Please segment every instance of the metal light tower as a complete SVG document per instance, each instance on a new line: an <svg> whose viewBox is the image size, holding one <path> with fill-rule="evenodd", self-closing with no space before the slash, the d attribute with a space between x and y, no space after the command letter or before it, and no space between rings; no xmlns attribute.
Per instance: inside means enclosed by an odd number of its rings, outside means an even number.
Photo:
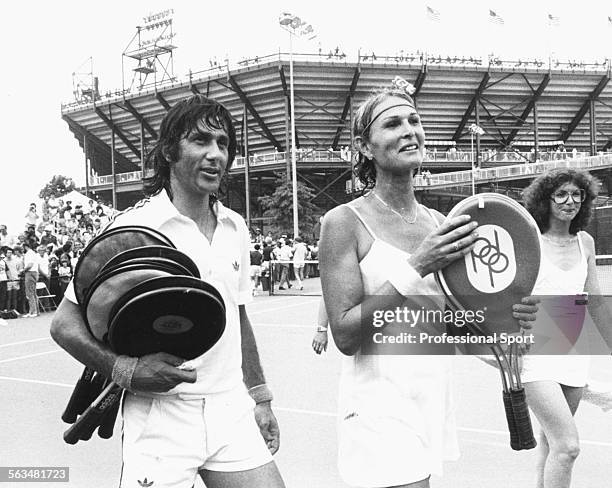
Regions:
<svg viewBox="0 0 612 488"><path fill-rule="evenodd" d="M137 26L137 31L122 54L122 73L124 93L132 89L137 80L138 82L137 89L139 90L152 83L148 79L149 75L153 75L153 84L155 84L174 79L174 71L173 52L176 47L172 42L176 34L173 30L173 9L168 9L163 11L143 17L143 26ZM132 67L133 74L129 86L126 86L125 69L125 62L127 58L132 59L131 63L135 62L136 66Z"/></svg>
<svg viewBox="0 0 612 488"><path fill-rule="evenodd" d="M297 172L296 149L295 138L296 140L295 121L294 93L293 54L293 37L297 35L300 36L309 36L309 40L315 37L312 26L298 17L287 12L280 14L279 21L280 26L289 33L290 74L290 107L291 129L291 157L292 179L293 220L293 232L294 238L299 235L297 182Z"/></svg>

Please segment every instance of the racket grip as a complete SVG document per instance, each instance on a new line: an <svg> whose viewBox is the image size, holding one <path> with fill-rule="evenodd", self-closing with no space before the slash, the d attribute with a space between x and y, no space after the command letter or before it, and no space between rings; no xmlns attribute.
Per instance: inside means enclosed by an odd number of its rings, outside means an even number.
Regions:
<svg viewBox="0 0 612 488"><path fill-rule="evenodd" d="M82 414L90 403L91 393L91 381L95 373L93 369L86 367L76 384L66 407L61 417L62 421L72 424L76 421L78 415Z"/></svg>
<svg viewBox="0 0 612 488"><path fill-rule="evenodd" d="M81 439L85 440L90 438L95 428L99 426L105 414L121 396L123 390L116 383L110 383L69 429L65 432L63 437L65 442L69 444L75 444Z"/></svg>
<svg viewBox="0 0 612 488"><path fill-rule="evenodd" d="M513 409L511 394L510 392L503 391L503 400L506 417L508 428L510 435L510 445L513 450L521 450L520 438L515 419Z"/></svg>
<svg viewBox="0 0 612 488"><path fill-rule="evenodd" d="M518 450L523 450L535 448L537 444L534 436L529 412L524 388L510 390L510 394L513 413L516 427L519 439L520 449Z"/></svg>
<svg viewBox="0 0 612 488"><path fill-rule="evenodd" d="M96 373L93 378L91 382L91 387L89 391L89 395L86 406L89 406L100 394L104 388L106 381L105 377L98 373Z"/></svg>
<svg viewBox="0 0 612 488"><path fill-rule="evenodd" d="M118 414L121 403L120 401L116 401L105 415L102 420L100 425L98 429L98 436L103 439L108 439L112 437L114 428Z"/></svg>

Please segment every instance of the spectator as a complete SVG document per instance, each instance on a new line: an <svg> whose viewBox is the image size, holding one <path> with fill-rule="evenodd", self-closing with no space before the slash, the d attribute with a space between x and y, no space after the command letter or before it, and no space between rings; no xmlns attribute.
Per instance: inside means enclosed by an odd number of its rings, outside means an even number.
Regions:
<svg viewBox="0 0 612 488"><path fill-rule="evenodd" d="M308 249L306 245L298 235L295 239L295 244L293 252L293 259L295 274L296 278L298 282L298 289L303 291L304 268L306 259L307 259Z"/></svg>
<svg viewBox="0 0 612 488"><path fill-rule="evenodd" d="M290 264L293 255L293 251L291 247L291 242L289 239L285 239L284 243L280 246L279 257L281 268L281 273L279 285L279 290L284 290L283 284L286 283L288 288L293 287L289 280L289 276Z"/></svg>
<svg viewBox="0 0 612 488"><path fill-rule="evenodd" d="M5 260L5 252L0 250L0 311L7 311L8 307L8 266Z"/></svg>
<svg viewBox="0 0 612 488"><path fill-rule="evenodd" d="M273 260L275 261L273 269L273 281L280 281L281 270L281 266L279 262L281 258L281 253L280 255L281 248L283 244L280 240L276 242L276 246L273 248L272 253Z"/></svg>
<svg viewBox="0 0 612 488"><path fill-rule="evenodd" d="M32 247L27 240L23 245L25 253L24 258L24 266L25 292L29 307L26 317L32 318L38 316L38 309L36 288L36 284L38 280L38 262L39 260L37 254L33 251Z"/></svg>
<svg viewBox="0 0 612 488"><path fill-rule="evenodd" d="M40 245L37 247L38 259L38 274L39 276L38 281L44 283L48 290L50 286L49 263L49 258L46 252L46 248L44 245Z"/></svg>
<svg viewBox="0 0 612 488"><path fill-rule="evenodd" d="M250 276L251 282L252 294L255 295L255 291L259 285L261 274L261 265L263 257L260 248L259 244L254 244L254 250L250 251Z"/></svg>
<svg viewBox="0 0 612 488"><path fill-rule="evenodd" d="M20 274L22 273L24 265L22 259L9 247L6 251L6 256L5 261L7 265L8 280L7 287L8 304L6 308L9 310L17 311L18 305L18 298L20 290Z"/></svg>
<svg viewBox="0 0 612 488"><path fill-rule="evenodd" d="M73 271L70 262L70 257L66 254L62 254L60 257L60 263L58 268L59 286L60 291L57 298L59 302L62 300L66 289L72 278Z"/></svg>
<svg viewBox="0 0 612 488"><path fill-rule="evenodd" d="M36 226L38 219L40 218L36 210L36 205L35 203L31 203L27 212L25 215L26 223L30 225Z"/></svg>
<svg viewBox="0 0 612 488"><path fill-rule="evenodd" d="M68 201L67 200L66 205L63 209L62 213L63 217L66 221L70 220L72 216L72 211L73 209L71 205L72 201Z"/></svg>
<svg viewBox="0 0 612 488"><path fill-rule="evenodd" d="M59 260L55 254L49 254L49 280L50 282L49 291L51 295L54 295L56 304L59 303L60 288L59 277Z"/></svg>
<svg viewBox="0 0 612 488"><path fill-rule="evenodd" d="M318 277L320 273L319 272L319 266L318 262L319 256L319 241L315 240L314 244L310 245L310 259L313 261L317 261L316 263L312 263L308 266L310 266L309 276L314 277Z"/></svg>
<svg viewBox="0 0 612 488"><path fill-rule="evenodd" d="M0 224L0 247L6 246L10 247L14 247L14 246L16 242L14 236L12 236L8 235L8 233L7 226L3 224Z"/></svg>
<svg viewBox="0 0 612 488"><path fill-rule="evenodd" d="M35 229L35 225L31 224L28 224L24 233L24 241L27 241L30 245L31 248L34 249L38 246L39 242L39 239L36 233Z"/></svg>
<svg viewBox="0 0 612 488"><path fill-rule="evenodd" d="M50 244L51 244L57 247L58 243L56 236L52 234L54 230L53 225L49 224L47 225L46 225L44 229L44 233L40 240L40 244L46 247Z"/></svg>

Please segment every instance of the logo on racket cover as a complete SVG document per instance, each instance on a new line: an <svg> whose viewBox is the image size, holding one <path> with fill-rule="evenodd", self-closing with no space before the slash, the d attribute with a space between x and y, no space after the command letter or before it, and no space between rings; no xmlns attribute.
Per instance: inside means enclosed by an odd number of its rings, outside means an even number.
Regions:
<svg viewBox="0 0 612 488"><path fill-rule="evenodd" d="M152 326L154 330L162 334L180 334L188 331L194 326L193 322L186 317L175 315L163 315L154 320Z"/></svg>
<svg viewBox="0 0 612 488"><path fill-rule="evenodd" d="M514 280L516 273L516 263L513 239L505 229L496 225L483 225L478 227L479 236L476 240L474 249L464 258L469 281L474 288L483 293L497 293L507 288Z"/></svg>

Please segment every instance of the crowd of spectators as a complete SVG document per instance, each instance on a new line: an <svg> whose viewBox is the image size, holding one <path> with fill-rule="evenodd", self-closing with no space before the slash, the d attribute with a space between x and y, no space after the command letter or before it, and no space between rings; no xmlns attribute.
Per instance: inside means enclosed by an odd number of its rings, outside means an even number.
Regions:
<svg viewBox="0 0 612 488"><path fill-rule="evenodd" d="M50 304L59 303L72 276L75 265L83 249L97 232L108 222L113 212L112 208L90 199L85 205L62 199L49 198L44 201L40 209L35 202L30 204L25 214L24 229L14 232L5 225L0 223L0 313L3 318L14 318L24 315L28 317L36 317L39 312L38 307L39 295L54 296L45 300Z"/></svg>
<svg viewBox="0 0 612 488"><path fill-rule="evenodd" d="M284 290L294 287L292 281L297 281L296 286L297 290L303 290L305 279L319 276L318 253L318 234L320 227L320 223L315 226L312 235L308 238L298 236L292 239L285 233L275 238L270 231L265 236L258 228L251 232L250 272L253 295L260 289L264 292L268 292L270 287Z"/></svg>

